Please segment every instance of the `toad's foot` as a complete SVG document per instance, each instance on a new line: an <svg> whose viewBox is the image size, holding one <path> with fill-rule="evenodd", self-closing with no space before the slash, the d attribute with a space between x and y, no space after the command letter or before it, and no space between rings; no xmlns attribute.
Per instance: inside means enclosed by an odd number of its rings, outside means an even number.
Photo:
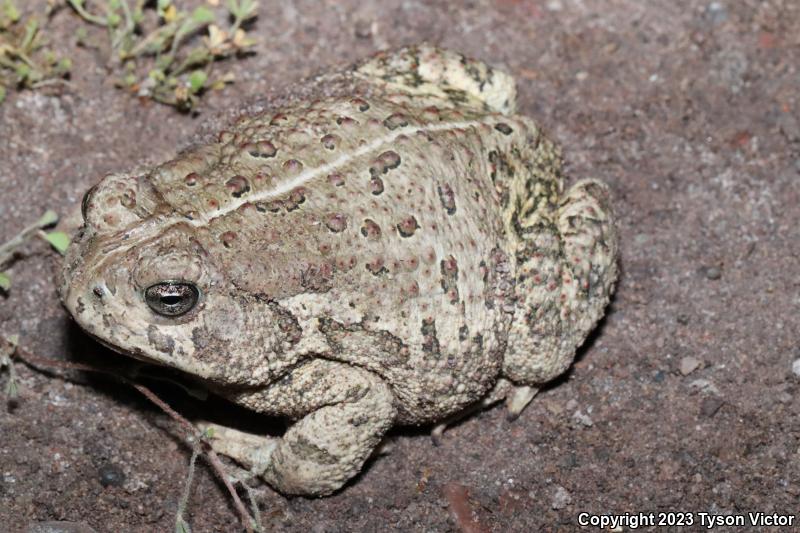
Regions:
<svg viewBox="0 0 800 533"><path fill-rule="evenodd" d="M202 422L197 425L204 431L211 433L209 444L214 451L231 458L250 469L256 475L264 471L271 461L271 457L279 441L277 438L254 434L211 423Z"/></svg>

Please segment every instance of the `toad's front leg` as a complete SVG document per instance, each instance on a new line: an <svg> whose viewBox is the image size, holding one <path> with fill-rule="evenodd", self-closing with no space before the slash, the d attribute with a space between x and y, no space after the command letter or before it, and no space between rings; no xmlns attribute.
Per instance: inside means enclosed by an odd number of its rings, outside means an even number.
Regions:
<svg viewBox="0 0 800 533"><path fill-rule="evenodd" d="M378 376L365 370L342 363L319 359L310 361L295 369L283 379L264 390L231 397L234 401L259 412L278 413L298 419L281 438L239 439L235 442L225 442L226 437L239 432L218 432L217 437L223 439L212 446L222 453L231 456L257 469L257 473L280 493L316 496L327 495L337 490L358 473L395 419L394 397L388 385Z"/></svg>

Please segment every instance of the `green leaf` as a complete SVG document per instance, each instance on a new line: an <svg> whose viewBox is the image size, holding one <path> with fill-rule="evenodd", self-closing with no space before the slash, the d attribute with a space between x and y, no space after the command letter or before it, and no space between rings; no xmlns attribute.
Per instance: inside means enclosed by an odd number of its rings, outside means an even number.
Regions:
<svg viewBox="0 0 800 533"><path fill-rule="evenodd" d="M67 74L71 70L72 66L72 62L70 58L62 58L58 63L55 70L60 75Z"/></svg>
<svg viewBox="0 0 800 533"><path fill-rule="evenodd" d="M45 50L42 54L44 63L46 67L51 67L57 62L57 58L55 54L52 50Z"/></svg>
<svg viewBox="0 0 800 533"><path fill-rule="evenodd" d="M18 346L19 342L19 336L18 334L14 334L7 337L6 338L7 341L15 348Z"/></svg>
<svg viewBox="0 0 800 533"><path fill-rule="evenodd" d="M148 73L148 77L156 81L157 82L162 82L165 78L165 74L163 70L159 69L153 69Z"/></svg>
<svg viewBox="0 0 800 533"><path fill-rule="evenodd" d="M235 0L228 0L227 7L229 11L234 17L242 20L243 21L255 16L257 9L257 3L253 0L243 0L239 1Z"/></svg>
<svg viewBox="0 0 800 533"><path fill-rule="evenodd" d="M69 0L70 4L71 4L76 7L79 8L83 7L84 3L84 0Z"/></svg>
<svg viewBox="0 0 800 533"><path fill-rule="evenodd" d="M20 49L24 50L28 50L32 44L35 38L38 31L38 22L34 19L30 18L27 22L25 26L25 34L19 46Z"/></svg>
<svg viewBox="0 0 800 533"><path fill-rule="evenodd" d="M0 103L1 103L5 100L7 92L6 88L1 85L0 86Z"/></svg>
<svg viewBox="0 0 800 533"><path fill-rule="evenodd" d="M10 276L6 273L4 272L0 272L0 287L3 291L7 292L10 290L11 284L11 280Z"/></svg>
<svg viewBox="0 0 800 533"><path fill-rule="evenodd" d="M5 15L12 23L17 22L20 18L20 13L12 1L9 0L5 2Z"/></svg>
<svg viewBox="0 0 800 533"><path fill-rule="evenodd" d="M19 79L23 81L28 78L31 72L30 67L26 64L22 63L18 63L15 68L16 68L16 73Z"/></svg>
<svg viewBox="0 0 800 533"><path fill-rule="evenodd" d="M66 251L70 243L70 237L66 233L58 231L50 232L45 234L46 239L56 251L63 255Z"/></svg>
<svg viewBox="0 0 800 533"><path fill-rule="evenodd" d="M192 12L191 19L195 24L200 25L211 23L215 21L214 13L209 9L203 6L197 8Z"/></svg>
<svg viewBox="0 0 800 533"><path fill-rule="evenodd" d="M207 75L204 71L200 70L195 70L190 74L189 78L190 90L192 93L196 93L200 91L204 86L207 80Z"/></svg>
<svg viewBox="0 0 800 533"><path fill-rule="evenodd" d="M57 213L53 210L49 210L44 213L36 223L37 227L42 228L55 224L59 218Z"/></svg>

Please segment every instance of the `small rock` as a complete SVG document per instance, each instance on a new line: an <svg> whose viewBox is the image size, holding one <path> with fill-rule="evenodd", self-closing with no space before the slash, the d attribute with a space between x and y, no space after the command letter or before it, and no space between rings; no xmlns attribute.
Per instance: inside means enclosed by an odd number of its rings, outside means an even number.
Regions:
<svg viewBox="0 0 800 533"><path fill-rule="evenodd" d="M118 466L111 464L107 464L100 468L98 472L100 477L100 482L103 487L107 487L111 486L118 487L123 485L126 479L125 475Z"/></svg>
<svg viewBox="0 0 800 533"><path fill-rule="evenodd" d="M559 0L549 0L546 4L546 9L550 11L559 11L563 10L563 5L561 1Z"/></svg>
<svg viewBox="0 0 800 533"><path fill-rule="evenodd" d="M713 417L722 406L724 402L718 398L712 397L707 397L702 400L700 408L700 414L705 417L709 418Z"/></svg>
<svg viewBox="0 0 800 533"><path fill-rule="evenodd" d="M584 426L589 427L593 426L593 422L589 416L580 410L576 410L572 417L575 421Z"/></svg>
<svg viewBox="0 0 800 533"><path fill-rule="evenodd" d="M720 268L716 266L711 266L709 267L703 267L702 269L703 273L707 279L712 280L717 280L721 278L722 272Z"/></svg>
<svg viewBox="0 0 800 533"><path fill-rule="evenodd" d="M700 365L700 361L695 358L690 356L686 356L681 359L679 369L680 373L684 376L688 375L698 368Z"/></svg>
<svg viewBox="0 0 800 533"><path fill-rule="evenodd" d="M690 321L690 317L688 315L684 314L679 314L676 319L679 324L684 325L688 325Z"/></svg>
<svg viewBox="0 0 800 533"><path fill-rule="evenodd" d="M565 488L561 486L557 486L556 490L553 497L551 505L554 510L558 510L562 509L571 504L572 499L570 494Z"/></svg>
<svg viewBox="0 0 800 533"><path fill-rule="evenodd" d="M709 21L713 25L717 25L723 23L727 19L728 15L726 7L720 2L715 1L709 4L706 9L705 15Z"/></svg>
<svg viewBox="0 0 800 533"><path fill-rule="evenodd" d="M797 377L800 377L800 358L793 361L792 366L792 370L793 374Z"/></svg>
<svg viewBox="0 0 800 533"><path fill-rule="evenodd" d="M702 378L692 381L689 385L689 387L700 391L700 392L717 395L719 394L719 390L713 382L707 379Z"/></svg>
<svg viewBox="0 0 800 533"><path fill-rule="evenodd" d="M665 377L665 372L660 370L655 373L653 377L653 381L657 383L661 383L664 381Z"/></svg>

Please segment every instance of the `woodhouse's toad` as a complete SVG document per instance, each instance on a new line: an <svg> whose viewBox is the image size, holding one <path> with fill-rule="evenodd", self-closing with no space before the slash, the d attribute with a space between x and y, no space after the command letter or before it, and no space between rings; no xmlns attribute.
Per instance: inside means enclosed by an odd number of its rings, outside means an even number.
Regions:
<svg viewBox="0 0 800 533"><path fill-rule="evenodd" d="M215 139L195 145L168 162L140 173L109 175L87 193L83 205L84 225L68 251L61 288L62 300L82 328L119 352L188 372L231 401L257 411L288 416L296 421L282 438L257 437L233 431L218 431L217 448L251 466L276 489L287 494L327 495L355 475L392 425L441 422L477 403L505 398L517 414L542 384L563 372L607 305L616 277L617 238L606 185L594 180L581 181L563 193L559 152L530 119L514 114L515 90L511 76L456 53L421 44L376 56L344 72L321 77L254 107Z"/></svg>

